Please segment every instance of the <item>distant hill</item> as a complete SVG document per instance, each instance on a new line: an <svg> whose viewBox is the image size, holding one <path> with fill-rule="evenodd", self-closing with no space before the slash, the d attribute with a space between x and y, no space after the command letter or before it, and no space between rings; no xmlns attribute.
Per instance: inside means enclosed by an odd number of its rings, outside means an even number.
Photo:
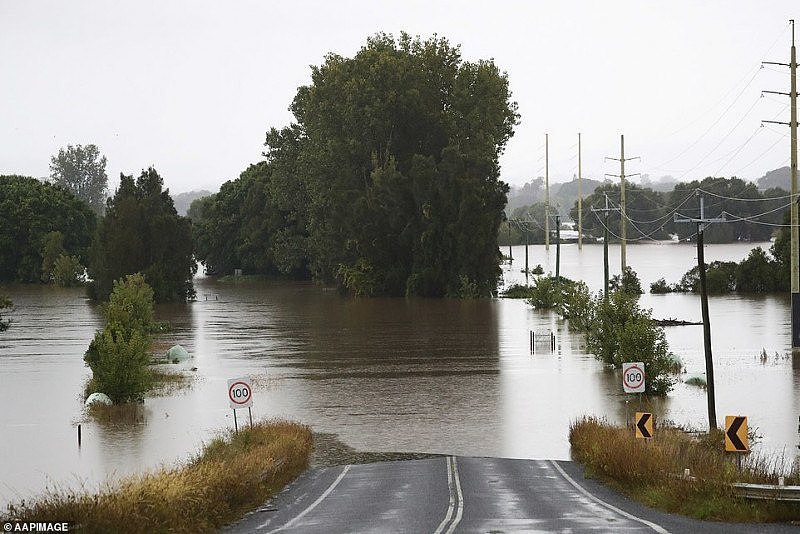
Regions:
<svg viewBox="0 0 800 534"><path fill-rule="evenodd" d="M545 201L545 193L544 178L540 177L520 187L510 187L506 212L511 213L514 209ZM575 177L571 182L550 184L550 197L551 205L557 207L559 212L562 216L567 217L570 210L578 199L578 181ZM602 182L583 177L582 192L584 199L593 192Z"/></svg>
<svg viewBox="0 0 800 534"><path fill-rule="evenodd" d="M509 213L515 209L521 207L531 205L539 201L543 201L545 197L544 186L544 177L539 177L525 184L521 187L511 186L508 195L508 199L506 209Z"/></svg>
<svg viewBox="0 0 800 534"><path fill-rule="evenodd" d="M182 193L173 196L174 205L179 215L186 216L190 205L195 199L208 196L212 194L210 191L204 190L197 190L199 191L194 191Z"/></svg>
<svg viewBox="0 0 800 534"><path fill-rule="evenodd" d="M574 177L572 181L560 184L560 186L553 194L553 188L551 188L551 204L557 206L560 214L568 218L570 209L574 206L578 198L578 179ZM586 178L582 178L582 196L585 198L592 194L597 187L603 184L603 182Z"/></svg>
<svg viewBox="0 0 800 534"><path fill-rule="evenodd" d="M768 189L777 187L787 191L791 191L791 176L790 167L786 166L768 172L763 176L757 180L757 186L759 190L764 191Z"/></svg>

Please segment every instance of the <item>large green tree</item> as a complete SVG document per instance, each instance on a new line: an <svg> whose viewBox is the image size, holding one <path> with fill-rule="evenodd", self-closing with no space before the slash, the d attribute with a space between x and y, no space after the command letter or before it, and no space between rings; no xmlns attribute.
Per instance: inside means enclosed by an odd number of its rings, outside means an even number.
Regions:
<svg viewBox="0 0 800 534"><path fill-rule="evenodd" d="M107 190L106 157L101 155L97 146L93 144L86 145L69 145L65 148L61 148L58 153L51 158L50 171L50 176L53 183L64 187L71 191L79 198L87 203L96 214L102 214L106 202Z"/></svg>
<svg viewBox="0 0 800 534"><path fill-rule="evenodd" d="M64 239L59 243L63 253L76 256L85 264L96 223L95 216L88 206L64 188L28 177L18 176L0 176L0 252L0 281L12 281L37 282L42 280L43 253L46 247L46 236L51 232L59 232Z"/></svg>
<svg viewBox="0 0 800 534"><path fill-rule="evenodd" d="M192 277L196 269L192 253L191 222L186 218L178 215L168 191L163 189L163 180L152 167L143 172L136 180L131 176L121 175L121 182L113 198L109 200L106 215L99 226L93 245L88 270L93 281L90 287L90 296L104 301L113 290L113 282L129 274L140 272L152 288L157 302L174 301L183 301L194 296Z"/></svg>
<svg viewBox="0 0 800 534"><path fill-rule="evenodd" d="M492 61L463 62L459 49L444 39L418 40L404 34L398 39L379 33L351 59L330 53L322 66L312 68L312 83L299 89L291 107L301 136L300 170L309 191L308 222L311 270L320 279L332 281L355 293L401 295L454 296L471 291L484 296L494 289L499 271L497 233L506 199L507 186L499 180L498 159L518 120L516 104L511 101L507 78Z"/></svg>

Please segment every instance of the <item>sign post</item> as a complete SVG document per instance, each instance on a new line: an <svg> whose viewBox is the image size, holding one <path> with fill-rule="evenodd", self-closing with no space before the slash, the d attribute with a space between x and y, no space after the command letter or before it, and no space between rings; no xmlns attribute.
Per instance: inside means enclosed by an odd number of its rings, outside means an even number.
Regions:
<svg viewBox="0 0 800 534"><path fill-rule="evenodd" d="M235 431L238 432L238 424L236 412L236 408L248 408L248 412L250 417L250 424L252 427L252 414L251 410L252 404L252 387L249 378L237 378L228 380L228 395L229 405L233 410L235 427Z"/></svg>

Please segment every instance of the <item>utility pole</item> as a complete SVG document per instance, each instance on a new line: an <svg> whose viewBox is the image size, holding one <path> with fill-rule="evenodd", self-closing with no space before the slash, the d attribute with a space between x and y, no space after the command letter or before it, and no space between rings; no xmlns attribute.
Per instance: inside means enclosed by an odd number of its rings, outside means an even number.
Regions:
<svg viewBox="0 0 800 534"><path fill-rule="evenodd" d="M546 139L545 146L545 191L546 195L545 202L545 245L546 251L549 251L550 242L549 229L550 194L549 193L549 137L547 133L545 135Z"/></svg>
<svg viewBox="0 0 800 534"><path fill-rule="evenodd" d="M705 218L704 205L704 199L699 190L697 192L699 198L700 212L700 218L689 218L679 219L677 212L674 216L674 222L679 223L695 222L697 226L697 251L700 287L701 293L701 310L703 322L704 346L707 383L707 396L709 427L709 432L717 426L716 420L715 397L712 351L706 280L706 268L704 260L704 242L703 237L705 225L716 222L726 222L726 218Z"/></svg>
<svg viewBox="0 0 800 534"><path fill-rule="evenodd" d="M798 224L798 184L797 169L798 165L797 146L797 87L796 76L797 66L794 25L793 18L790 22L792 29L792 37L790 53L790 63L762 62L765 64L787 66L790 68L790 92L762 91L766 93L778 94L790 97L790 119L789 123L777 121L762 120L763 123L770 123L781 124L790 126L791 196L792 194L790 231L791 261L790 267L791 277L791 334L792 352L794 356L800 355L800 259L798 255L800 251Z"/></svg>
<svg viewBox="0 0 800 534"><path fill-rule="evenodd" d="M609 237L608 222L608 215L610 211L615 211L615 209L609 208L608 201L608 197L607 193L604 193L605 201L605 208L597 209L592 207L592 212L604 212L604 298L608 298L609 288L609 273L608 250L608 241Z"/></svg>
<svg viewBox="0 0 800 534"><path fill-rule="evenodd" d="M582 185L581 162L581 134L579 131L578 136L578 251L582 250Z"/></svg>
<svg viewBox="0 0 800 534"><path fill-rule="evenodd" d="M640 174L638 173L627 175L625 173L625 161L640 159L639 157L625 158L624 151L624 135L620 135L620 158L612 158L608 157L605 159L612 159L620 162L620 175L607 174L606 176L614 176L620 178L620 204L621 252L621 272L623 276L627 267L626 256L626 230L627 224L625 190L625 180L626 176L635 176Z"/></svg>
<svg viewBox="0 0 800 534"><path fill-rule="evenodd" d="M560 215L556 214L555 218L556 226L556 273L556 283L559 283L560 279Z"/></svg>

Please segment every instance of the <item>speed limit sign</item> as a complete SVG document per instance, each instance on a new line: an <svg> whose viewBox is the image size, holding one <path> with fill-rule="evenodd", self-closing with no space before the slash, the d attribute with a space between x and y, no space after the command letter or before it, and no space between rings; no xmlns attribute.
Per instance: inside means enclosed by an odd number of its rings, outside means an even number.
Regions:
<svg viewBox="0 0 800 534"><path fill-rule="evenodd" d="M230 407L234 409L241 408L248 408L252 406L252 387L249 379L247 378L228 379L228 395Z"/></svg>
<svg viewBox="0 0 800 534"><path fill-rule="evenodd" d="M629 362L627 363L623 363L623 388L626 393L645 393L645 367L643 362Z"/></svg>

